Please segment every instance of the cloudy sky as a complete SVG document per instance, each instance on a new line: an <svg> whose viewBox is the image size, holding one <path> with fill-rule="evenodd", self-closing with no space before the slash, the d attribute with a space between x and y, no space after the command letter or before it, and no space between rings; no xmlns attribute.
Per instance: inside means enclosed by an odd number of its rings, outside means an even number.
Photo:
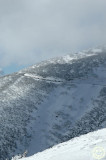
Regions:
<svg viewBox="0 0 106 160"><path fill-rule="evenodd" d="M18 70L26 66L28 66L49 58L62 55L69 53L74 52L95 46L105 44L106 38L106 0L0 0L0 68L3 68L5 73L10 73Z"/></svg>

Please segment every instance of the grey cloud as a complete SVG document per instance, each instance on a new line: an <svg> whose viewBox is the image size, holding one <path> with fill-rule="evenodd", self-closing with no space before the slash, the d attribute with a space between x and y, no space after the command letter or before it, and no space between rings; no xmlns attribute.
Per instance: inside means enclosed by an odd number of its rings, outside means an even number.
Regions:
<svg viewBox="0 0 106 160"><path fill-rule="evenodd" d="M20 65L24 65L35 63L41 60L47 59L54 56L59 56L68 53L72 51L76 51L90 47L94 45L104 44L106 40L106 35L105 37L106 31L106 0L29 0L0 0L0 61L1 67L7 66L14 62Z"/></svg>

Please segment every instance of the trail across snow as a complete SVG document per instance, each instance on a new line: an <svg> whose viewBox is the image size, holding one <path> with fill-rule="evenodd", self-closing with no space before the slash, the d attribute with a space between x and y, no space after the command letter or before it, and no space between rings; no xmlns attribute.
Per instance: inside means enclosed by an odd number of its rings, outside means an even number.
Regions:
<svg viewBox="0 0 106 160"><path fill-rule="evenodd" d="M64 81L58 78L50 77L43 78L43 77L37 75L29 74L25 73L27 74L24 74L24 76L34 78L32 79L39 80L43 81L41 80L51 82L53 83L60 82L62 82L60 83L64 82Z"/></svg>

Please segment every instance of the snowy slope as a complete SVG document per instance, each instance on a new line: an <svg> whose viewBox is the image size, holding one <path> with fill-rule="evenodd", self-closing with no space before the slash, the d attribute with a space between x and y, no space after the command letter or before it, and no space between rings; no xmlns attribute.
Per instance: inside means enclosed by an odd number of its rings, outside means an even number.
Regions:
<svg viewBox="0 0 106 160"><path fill-rule="evenodd" d="M106 49L104 48L98 49L90 49L86 51L66 56L45 61L25 69L19 72L15 73L11 75L0 77L0 123L1 121L0 130L0 160L5 160L6 158L10 158L14 155L20 154L27 150L28 150L28 157L38 152L46 149L57 144L98 129L106 127Z"/></svg>
<svg viewBox="0 0 106 160"><path fill-rule="evenodd" d="M103 129L101 130L89 133L86 135L81 136L73 139L67 142L65 142L55 146L52 148L27 158L22 158L22 160L86 160L84 159L89 160L100 159L105 160L106 158L106 129ZM96 149L98 149L97 153L96 150Z"/></svg>

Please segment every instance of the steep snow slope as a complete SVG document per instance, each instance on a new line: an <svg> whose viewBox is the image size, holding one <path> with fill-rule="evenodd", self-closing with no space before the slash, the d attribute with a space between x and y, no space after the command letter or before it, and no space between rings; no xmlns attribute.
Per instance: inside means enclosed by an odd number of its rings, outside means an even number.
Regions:
<svg viewBox="0 0 106 160"><path fill-rule="evenodd" d="M101 130L89 133L86 135L81 136L73 139L67 142L65 142L61 144L57 145L50 149L44 151L40 153L39 153L27 158L22 158L22 160L86 160L84 159L89 160L100 159L105 160L106 158L106 129L103 129Z"/></svg>
<svg viewBox="0 0 106 160"><path fill-rule="evenodd" d="M28 156L48 148L54 145L80 135L96 130L100 128L106 127L106 60L106 48L100 49L95 49L82 52L42 62L34 66L28 68L16 73L2 77L0 77L0 159L3 160L19 153L23 153L27 148L28 152Z"/></svg>

